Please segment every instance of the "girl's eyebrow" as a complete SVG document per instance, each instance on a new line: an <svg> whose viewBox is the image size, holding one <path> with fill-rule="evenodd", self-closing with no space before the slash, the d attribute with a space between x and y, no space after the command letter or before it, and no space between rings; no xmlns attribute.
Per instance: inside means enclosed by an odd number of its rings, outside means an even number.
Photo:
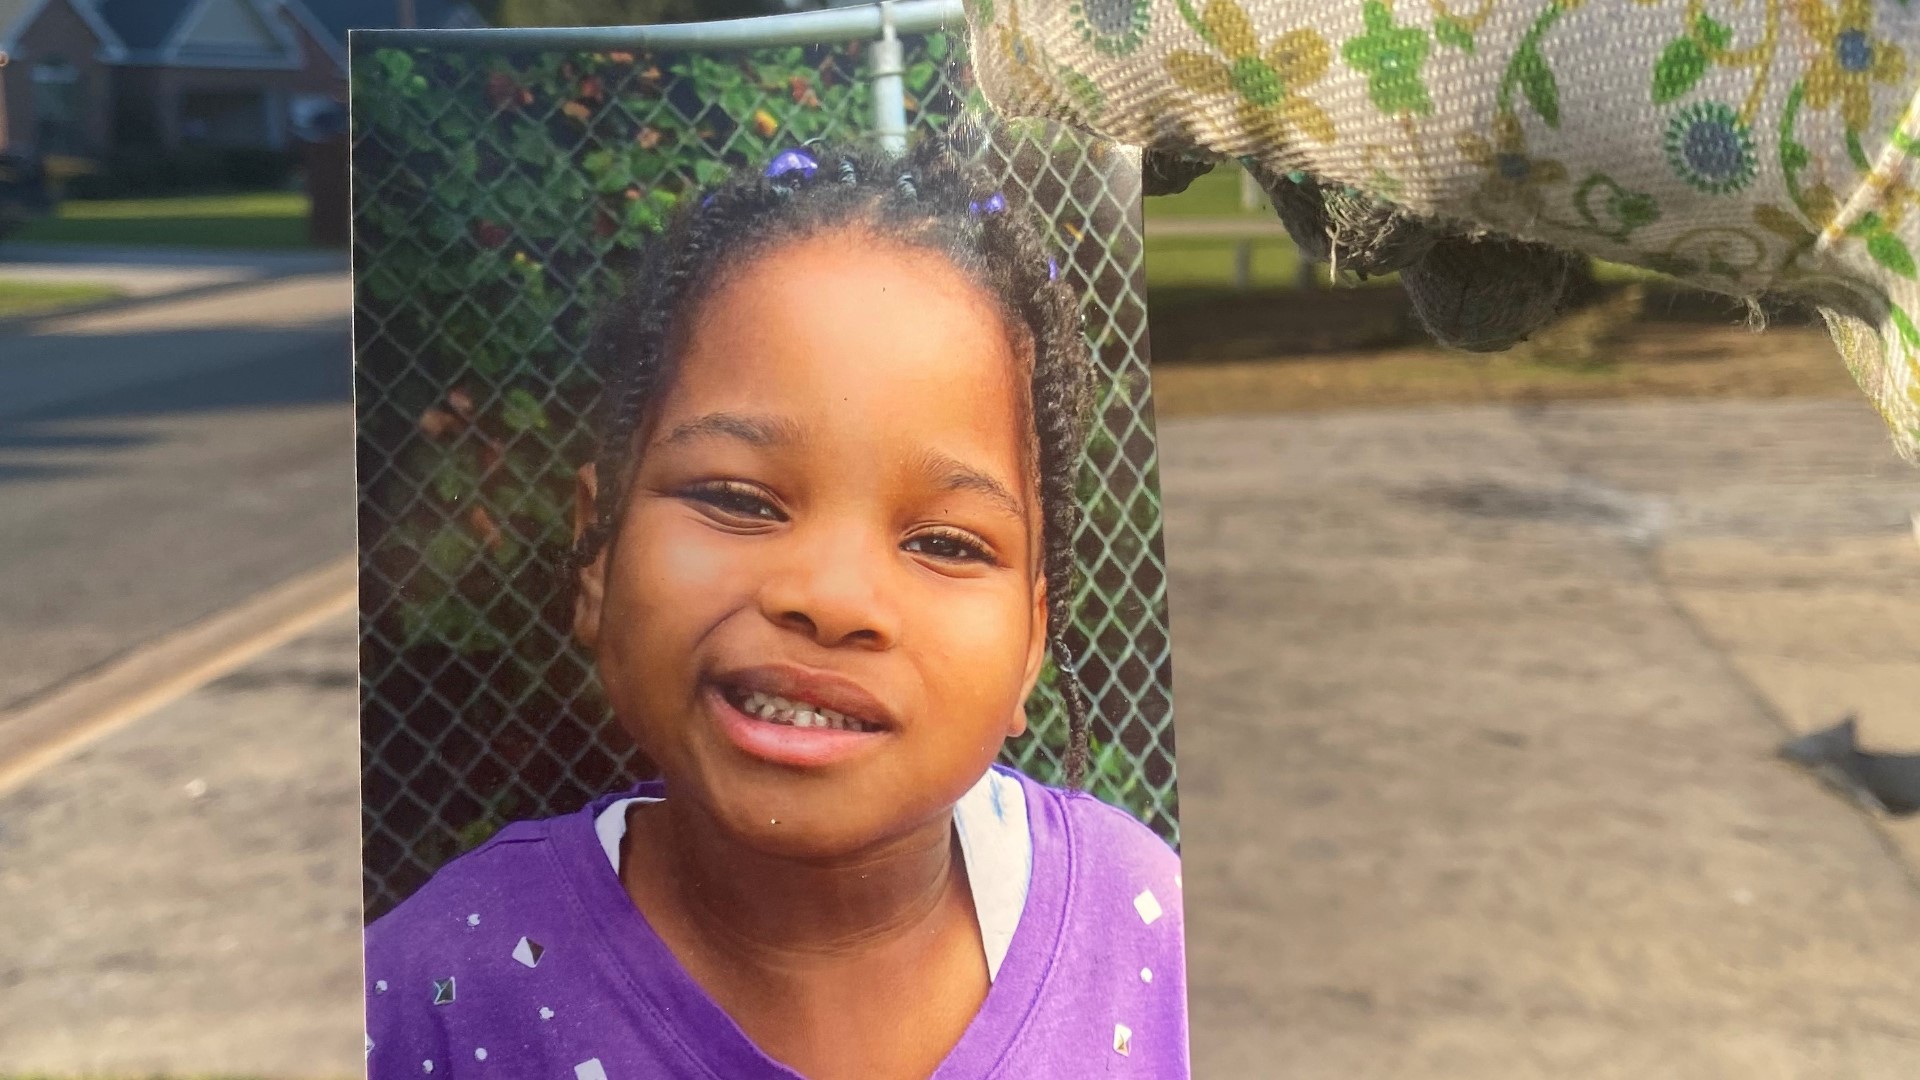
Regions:
<svg viewBox="0 0 1920 1080"><path fill-rule="evenodd" d="M732 438L761 448L792 444L800 439L799 426L787 418L716 412L700 416L679 425L659 442L662 447L714 437Z"/></svg>
<svg viewBox="0 0 1920 1080"><path fill-rule="evenodd" d="M919 467L944 491L971 491L986 496L1013 517L1025 521L1027 514L1025 506L1006 486L993 476L939 451L928 449L920 455Z"/></svg>

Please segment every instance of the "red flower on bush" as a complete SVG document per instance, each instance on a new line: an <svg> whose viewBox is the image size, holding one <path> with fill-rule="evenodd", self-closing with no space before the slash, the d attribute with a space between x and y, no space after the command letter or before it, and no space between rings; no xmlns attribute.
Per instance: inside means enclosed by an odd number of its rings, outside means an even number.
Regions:
<svg viewBox="0 0 1920 1080"><path fill-rule="evenodd" d="M475 225L475 239L482 245L489 248L498 248L504 245L510 237L508 230L501 225L491 221L482 220Z"/></svg>

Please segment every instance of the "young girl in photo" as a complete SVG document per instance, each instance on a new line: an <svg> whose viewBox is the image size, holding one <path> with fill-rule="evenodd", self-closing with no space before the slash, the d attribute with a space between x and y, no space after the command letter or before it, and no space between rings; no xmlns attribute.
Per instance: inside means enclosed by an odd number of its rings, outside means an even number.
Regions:
<svg viewBox="0 0 1920 1080"><path fill-rule="evenodd" d="M1070 774L1085 768L1086 705L1061 635L1069 617L1076 472L1092 385L1076 299L1049 258L1040 229L958 159L930 140L905 159L863 151L793 150L685 205L591 346L609 381L600 455L579 474L576 632L595 660L613 715L662 776L564 817L515 824L453 863L367 931L368 1056L372 1080L427 1076L634 1080L661 1078L868 1080L1188 1076L1182 922L1178 857L1145 826L1086 794L1044 786L994 763L1006 739L1025 732L1024 706L1050 656L1061 671L1073 729Z"/></svg>

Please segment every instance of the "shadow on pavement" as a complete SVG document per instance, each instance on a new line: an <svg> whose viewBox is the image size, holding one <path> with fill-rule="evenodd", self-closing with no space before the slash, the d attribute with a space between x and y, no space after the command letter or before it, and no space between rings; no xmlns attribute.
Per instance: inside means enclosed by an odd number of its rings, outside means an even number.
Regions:
<svg viewBox="0 0 1920 1080"><path fill-rule="evenodd" d="M351 361L345 332L323 341L311 330L244 330L220 329L91 336L70 341L87 343L86 361L98 360L105 387L90 393L85 372L66 365L36 365L26 370L12 370L0 360L0 402L48 402L21 415L8 416L0 404L0 483L30 482L96 473L112 464L102 453L138 452L162 436L150 421L170 416L320 405L348 405L352 399ZM235 359L138 383L139 356L203 356L229 354Z"/></svg>

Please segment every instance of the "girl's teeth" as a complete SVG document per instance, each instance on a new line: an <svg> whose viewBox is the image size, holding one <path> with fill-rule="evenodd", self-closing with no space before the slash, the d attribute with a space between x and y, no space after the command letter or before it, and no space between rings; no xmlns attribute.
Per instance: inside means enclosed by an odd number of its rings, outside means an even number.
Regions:
<svg viewBox="0 0 1920 1080"><path fill-rule="evenodd" d="M804 728L815 727L858 732L871 730L867 725L834 711L756 691L748 694L740 704L742 711L766 721Z"/></svg>

